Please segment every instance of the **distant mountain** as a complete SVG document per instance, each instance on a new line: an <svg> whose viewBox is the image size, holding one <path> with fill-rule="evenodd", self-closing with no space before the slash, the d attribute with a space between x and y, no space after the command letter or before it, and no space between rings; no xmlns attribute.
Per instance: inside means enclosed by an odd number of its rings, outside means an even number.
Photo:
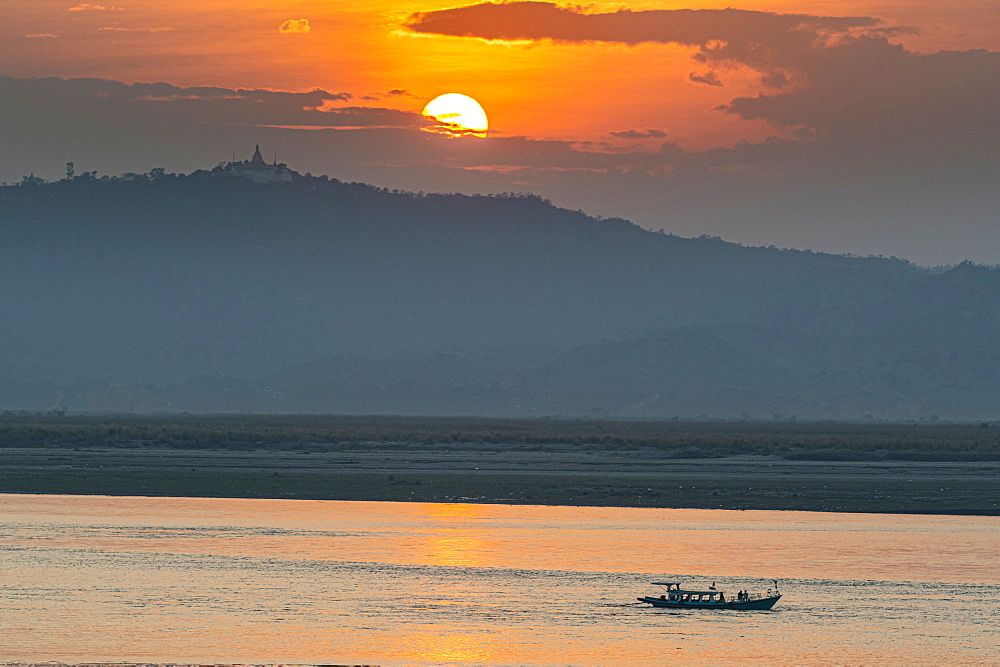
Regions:
<svg viewBox="0 0 1000 667"><path fill-rule="evenodd" d="M859 258L771 248L747 248L711 238L687 239L649 232L621 219L598 219L552 206L539 198L402 193L315 177L267 185L200 171L187 177L162 174L96 179L91 174L55 183L0 188L0 408L198 411L286 411L667 416L796 414L803 418L860 416L982 418L1000 414L1000 270L968 264L937 272L893 258Z"/></svg>

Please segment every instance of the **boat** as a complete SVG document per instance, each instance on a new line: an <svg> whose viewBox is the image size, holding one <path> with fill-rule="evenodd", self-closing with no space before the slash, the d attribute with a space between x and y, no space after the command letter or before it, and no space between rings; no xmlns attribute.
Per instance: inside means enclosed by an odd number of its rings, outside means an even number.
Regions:
<svg viewBox="0 0 1000 667"><path fill-rule="evenodd" d="M776 579L773 588L764 593L741 591L735 595L716 590L714 583L706 590L696 590L681 588L680 582L653 582L653 585L666 586L666 593L658 596L637 597L638 601L650 604L655 607L666 608L756 610L770 610L781 597Z"/></svg>

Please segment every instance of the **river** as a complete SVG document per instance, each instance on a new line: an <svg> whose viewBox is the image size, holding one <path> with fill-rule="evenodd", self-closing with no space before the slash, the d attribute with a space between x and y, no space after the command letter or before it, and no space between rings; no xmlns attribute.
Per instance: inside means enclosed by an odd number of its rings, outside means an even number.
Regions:
<svg viewBox="0 0 1000 667"><path fill-rule="evenodd" d="M995 517L278 500L31 495L0 495L0 659L9 662L293 663L607 665L675 663L872 664L995 663L1000 653L997 627L1000 604L1000 520ZM766 589L777 578L783 597L772 611L680 611L640 606L635 597L660 592L649 583L669 579L730 591Z"/></svg>

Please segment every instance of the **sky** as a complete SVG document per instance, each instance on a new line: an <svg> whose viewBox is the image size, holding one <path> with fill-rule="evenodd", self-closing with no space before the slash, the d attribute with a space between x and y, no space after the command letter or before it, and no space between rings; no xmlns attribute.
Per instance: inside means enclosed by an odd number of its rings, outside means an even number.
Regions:
<svg viewBox="0 0 1000 667"><path fill-rule="evenodd" d="M1000 204L997 196L1000 6L992 0L747 0L662 0L584 4L404 1L128 0L87 3L59 0L5 0L0 15L0 181L16 182L29 173L51 180L63 177L66 163L101 174L142 173L156 167L183 173L250 156L254 146L298 171L419 192L531 192L592 215L626 218L645 227L683 236L716 235L729 241L843 253L897 256L928 266L962 262L1000 263ZM458 92L478 100L490 118L488 135L452 137L426 131L431 123L419 113L432 98Z"/></svg>

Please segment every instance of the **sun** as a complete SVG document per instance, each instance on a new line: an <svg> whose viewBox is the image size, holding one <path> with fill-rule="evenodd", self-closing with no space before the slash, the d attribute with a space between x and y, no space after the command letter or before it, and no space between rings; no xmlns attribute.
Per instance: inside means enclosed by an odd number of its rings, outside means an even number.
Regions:
<svg viewBox="0 0 1000 667"><path fill-rule="evenodd" d="M423 116L433 121L435 126L421 128L428 131L454 136L470 136L485 137L488 129L488 118L482 106L474 99L466 95L458 93L448 93L435 98L425 106L422 112Z"/></svg>

